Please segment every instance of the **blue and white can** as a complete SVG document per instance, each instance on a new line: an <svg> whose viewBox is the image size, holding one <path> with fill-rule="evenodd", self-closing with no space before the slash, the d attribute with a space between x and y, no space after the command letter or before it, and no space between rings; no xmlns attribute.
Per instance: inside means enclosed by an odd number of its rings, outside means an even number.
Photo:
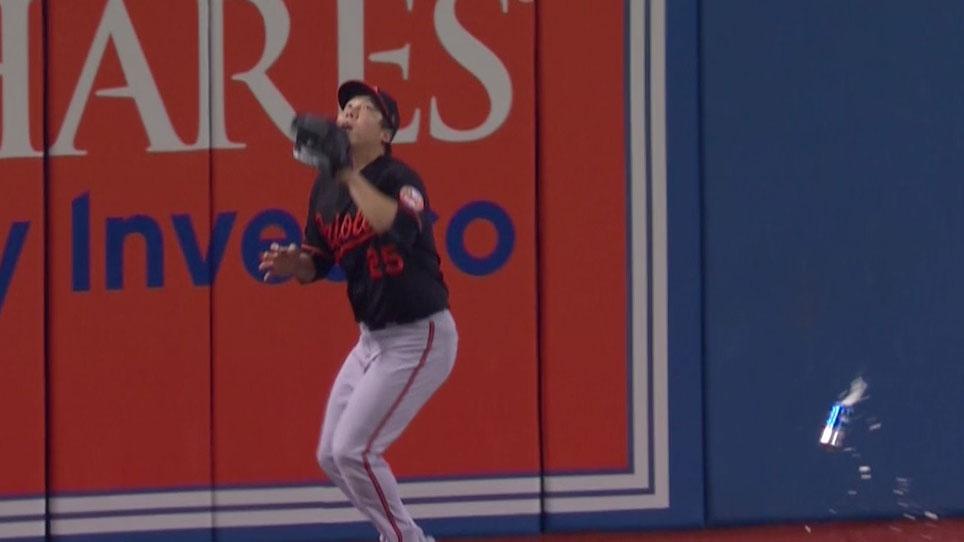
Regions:
<svg viewBox="0 0 964 542"><path fill-rule="evenodd" d="M838 402L832 406L829 413L819 440L820 445L826 449L835 450L842 448L847 425L852 411L851 407Z"/></svg>

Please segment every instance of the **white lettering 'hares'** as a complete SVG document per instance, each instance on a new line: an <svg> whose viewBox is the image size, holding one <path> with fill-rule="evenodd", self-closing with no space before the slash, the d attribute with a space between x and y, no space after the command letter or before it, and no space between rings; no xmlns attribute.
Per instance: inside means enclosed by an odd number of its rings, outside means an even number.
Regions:
<svg viewBox="0 0 964 542"><path fill-rule="evenodd" d="M198 57L198 115L196 139L188 143L177 134L124 0L106 0L62 121L55 127L50 152L54 156L84 156L89 151L77 147L76 137L92 95L99 98L133 100L149 143L145 151L151 153L244 148L245 143L231 140L228 133L229 119L226 114L224 0L197 0ZM512 108L513 86L509 71L498 55L465 28L456 16L456 0L436 0L432 19L438 41L454 61L480 83L488 98L489 108L473 128L455 128L443 120L444 105L436 95L428 96L428 104L415 104L409 122L396 133L395 143L416 143L420 134L423 106L428 105L428 134L436 140L451 142L477 141L489 137L505 123ZM30 10L37 0L0 0L0 80L2 84L0 158L40 157L43 153L32 146L30 119ZM291 18L284 0L245 0L255 7L263 25L264 45L258 61L247 71L230 75L230 79L244 85L279 132L286 137L294 109L268 73L289 46ZM335 28L338 35L337 70L338 80L364 79L366 62L398 66L404 82L410 80L411 41L390 49L365 53L365 0L338 0ZM97 89L93 88L108 46L113 44L125 82L124 86ZM413 12L415 0L404 0L406 11ZM500 0L502 14L508 13L508 2Z"/></svg>

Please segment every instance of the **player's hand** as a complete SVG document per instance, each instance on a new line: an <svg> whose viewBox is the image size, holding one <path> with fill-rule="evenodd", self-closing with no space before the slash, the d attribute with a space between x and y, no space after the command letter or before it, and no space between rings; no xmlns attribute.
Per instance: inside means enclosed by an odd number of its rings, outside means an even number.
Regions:
<svg viewBox="0 0 964 542"><path fill-rule="evenodd" d="M293 243L285 247L282 247L276 243L272 243L268 251L263 252L261 256L261 261L259 265L259 271L264 272L263 280L267 281L272 277L286 277L294 274L298 263L300 253L300 249Z"/></svg>

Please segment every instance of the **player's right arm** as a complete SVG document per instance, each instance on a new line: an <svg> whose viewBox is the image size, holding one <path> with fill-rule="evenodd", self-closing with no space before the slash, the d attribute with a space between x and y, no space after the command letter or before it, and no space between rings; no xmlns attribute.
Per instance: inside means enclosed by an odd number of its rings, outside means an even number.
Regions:
<svg viewBox="0 0 964 542"><path fill-rule="evenodd" d="M327 275L334 263L326 242L321 234L315 212L315 203L322 180L317 179L309 197L308 208L304 234L304 240L300 248L293 243L285 247L281 247L276 244L272 244L269 250L263 253L259 269L265 273L263 280L267 281L272 276L278 277L293 276L302 284L310 283L323 278Z"/></svg>

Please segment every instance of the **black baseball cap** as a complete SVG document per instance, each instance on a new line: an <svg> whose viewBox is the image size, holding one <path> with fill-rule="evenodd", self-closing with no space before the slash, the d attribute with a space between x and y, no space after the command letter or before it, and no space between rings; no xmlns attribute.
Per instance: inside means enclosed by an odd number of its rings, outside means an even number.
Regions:
<svg viewBox="0 0 964 542"><path fill-rule="evenodd" d="M392 139L399 128L399 116L397 104L394 98L385 91L377 86L368 84L362 81L356 80L345 81L338 89L337 94L339 106L342 109L348 101L355 97L360 95L369 96L378 108L391 129Z"/></svg>

